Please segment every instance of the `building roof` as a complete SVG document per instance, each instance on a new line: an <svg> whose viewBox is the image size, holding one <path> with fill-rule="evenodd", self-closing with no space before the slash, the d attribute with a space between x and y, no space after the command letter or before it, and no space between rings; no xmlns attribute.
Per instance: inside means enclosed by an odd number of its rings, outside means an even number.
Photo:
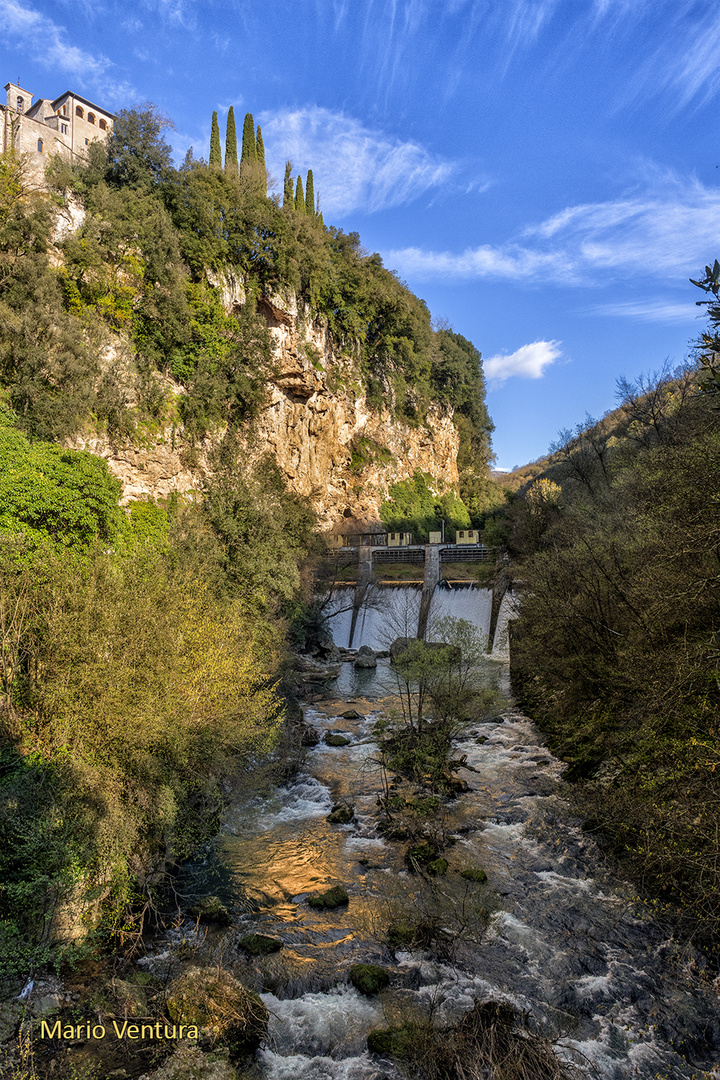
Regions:
<svg viewBox="0 0 720 1080"><path fill-rule="evenodd" d="M115 115L73 91L67 90L56 98L52 103L53 108L66 97L71 96L76 100L81 102L90 108L95 109L112 119L116 119Z"/></svg>

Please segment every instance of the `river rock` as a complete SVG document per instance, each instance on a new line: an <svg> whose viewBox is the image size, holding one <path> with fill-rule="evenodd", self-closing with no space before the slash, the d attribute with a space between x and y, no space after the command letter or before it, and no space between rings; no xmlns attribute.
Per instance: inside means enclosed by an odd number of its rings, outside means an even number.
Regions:
<svg viewBox="0 0 720 1080"><path fill-rule="evenodd" d="M372 964L359 964L354 966L347 972L351 983L362 995L371 996L386 988L390 980L389 975L385 968Z"/></svg>
<svg viewBox="0 0 720 1080"><path fill-rule="evenodd" d="M353 720L354 719L361 719L361 714L354 709L350 709L340 714L343 719Z"/></svg>
<svg viewBox="0 0 720 1080"><path fill-rule="evenodd" d="M268 955L279 951L283 948L283 943L280 939L261 934L251 934L240 938L239 945L252 956L257 956Z"/></svg>
<svg viewBox="0 0 720 1080"><path fill-rule="evenodd" d="M354 661L355 668L364 669L373 669L377 667L377 660L374 651L368 646L362 645L358 651Z"/></svg>
<svg viewBox="0 0 720 1080"><path fill-rule="evenodd" d="M204 898L197 904L189 909L189 913L192 917L199 918L205 922L214 923L218 925L229 925L231 920L230 915L227 909L220 899L216 896L209 896Z"/></svg>
<svg viewBox="0 0 720 1080"><path fill-rule="evenodd" d="M206 968L189 968L171 983L167 991L166 1012L174 1024L195 1025L229 1048L234 1055L252 1053L267 1034L269 1013L261 998L219 967Z"/></svg>
<svg viewBox="0 0 720 1080"><path fill-rule="evenodd" d="M326 745L333 747L339 747L349 745L351 741L350 739L338 733L327 731L322 739Z"/></svg>
<svg viewBox="0 0 720 1080"><path fill-rule="evenodd" d="M308 895L307 900L308 905L316 909L331 909L349 904L349 896L345 889L341 886L334 886L322 893L316 893Z"/></svg>
<svg viewBox="0 0 720 1080"><path fill-rule="evenodd" d="M327 818L328 822L335 824L349 824L353 818L355 810L352 805L345 803L338 803L333 806L330 813Z"/></svg>

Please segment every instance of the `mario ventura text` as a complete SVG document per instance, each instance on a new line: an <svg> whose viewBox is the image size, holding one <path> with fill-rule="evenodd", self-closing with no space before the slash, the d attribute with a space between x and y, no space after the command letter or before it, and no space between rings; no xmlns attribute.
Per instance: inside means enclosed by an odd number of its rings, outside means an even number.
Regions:
<svg viewBox="0 0 720 1080"><path fill-rule="evenodd" d="M169 1025L159 1021L152 1024L133 1024L127 1021L120 1023L112 1020L112 1032L116 1038L133 1040L146 1039L178 1039L183 1038L198 1039L200 1030L194 1025ZM78 1024L62 1024L58 1019L52 1027L44 1019L41 1023L40 1038L62 1039L92 1039L99 1040L105 1038L108 1031L103 1024L82 1023Z"/></svg>

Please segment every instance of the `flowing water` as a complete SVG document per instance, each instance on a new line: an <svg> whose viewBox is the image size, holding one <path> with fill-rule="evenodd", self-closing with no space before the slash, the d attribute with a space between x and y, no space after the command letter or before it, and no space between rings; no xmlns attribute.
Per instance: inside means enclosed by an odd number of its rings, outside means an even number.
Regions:
<svg viewBox="0 0 720 1080"><path fill-rule="evenodd" d="M456 840L444 851L450 865L447 876L424 880L404 869L405 843L384 840L376 828L381 814L376 801L384 783L372 726L391 701L394 675L383 660L376 670L364 671L345 663L330 700L306 707L305 718L321 736L330 729L349 738L348 746L319 745L309 750L303 771L285 785L237 800L227 817L217 853L226 896L234 897L240 933L261 932L281 938L285 946L280 953L252 961L236 951L224 961L242 980L260 990L271 1014L269 1040L258 1056L263 1077L267 1080L395 1080L399 1075L392 1063L366 1052L367 1032L430 1009L439 1024L456 1020L478 1000L504 1000L531 1014L539 1028L558 1041L558 1053L577 1067L579 1075L610 1080L720 1078L719 981L704 973L699 958L679 950L633 897L632 889L611 874L557 792L562 765L545 749L534 726L507 701L501 714L462 733L453 756L467 756L460 773L470 789L446 804L442 826ZM411 625L419 590L385 589L379 602L363 614L355 642L381 648ZM491 622L488 592L475 588L436 592L431 617L449 613L472 619L486 636ZM421 917L444 929L442 949L392 952L386 943L389 924ZM378 997L363 997L348 983L347 969L360 962L382 963L391 973L391 986ZM349 906L316 912L306 904L307 893L341 882L350 894ZM331 826L326 818L333 804L345 799L356 808L352 824ZM465 881L458 872L474 865L486 869L488 885ZM345 646L350 616L346 610L335 617L336 642ZM488 660L488 668L502 679L505 666ZM341 718L350 707L362 715L357 719Z"/></svg>

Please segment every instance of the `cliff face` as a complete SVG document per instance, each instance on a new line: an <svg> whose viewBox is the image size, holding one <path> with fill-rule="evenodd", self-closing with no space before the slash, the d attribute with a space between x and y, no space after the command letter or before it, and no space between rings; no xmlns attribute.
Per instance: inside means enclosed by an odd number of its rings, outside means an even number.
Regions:
<svg viewBox="0 0 720 1080"><path fill-rule="evenodd" d="M379 521L379 507L392 483L409 478L418 469L435 478L439 490L457 486L458 436L449 413L431 409L423 425L414 427L395 421L386 407L379 414L368 408L358 380L356 364L349 357L337 355L324 325L308 321L294 297L265 297L257 304L271 334L278 373L269 387L269 400L253 430L251 444L238 449L253 456L269 451L274 455L292 490L310 498L323 528L332 530L344 518ZM172 492L185 493L199 489L213 440L198 447L190 467L180 439L168 429L144 441L144 445L113 446L104 436L76 437L72 446L87 449L106 458L110 469L123 483L123 502L145 496L164 498ZM230 280L220 284L228 309L244 300L242 284Z"/></svg>

